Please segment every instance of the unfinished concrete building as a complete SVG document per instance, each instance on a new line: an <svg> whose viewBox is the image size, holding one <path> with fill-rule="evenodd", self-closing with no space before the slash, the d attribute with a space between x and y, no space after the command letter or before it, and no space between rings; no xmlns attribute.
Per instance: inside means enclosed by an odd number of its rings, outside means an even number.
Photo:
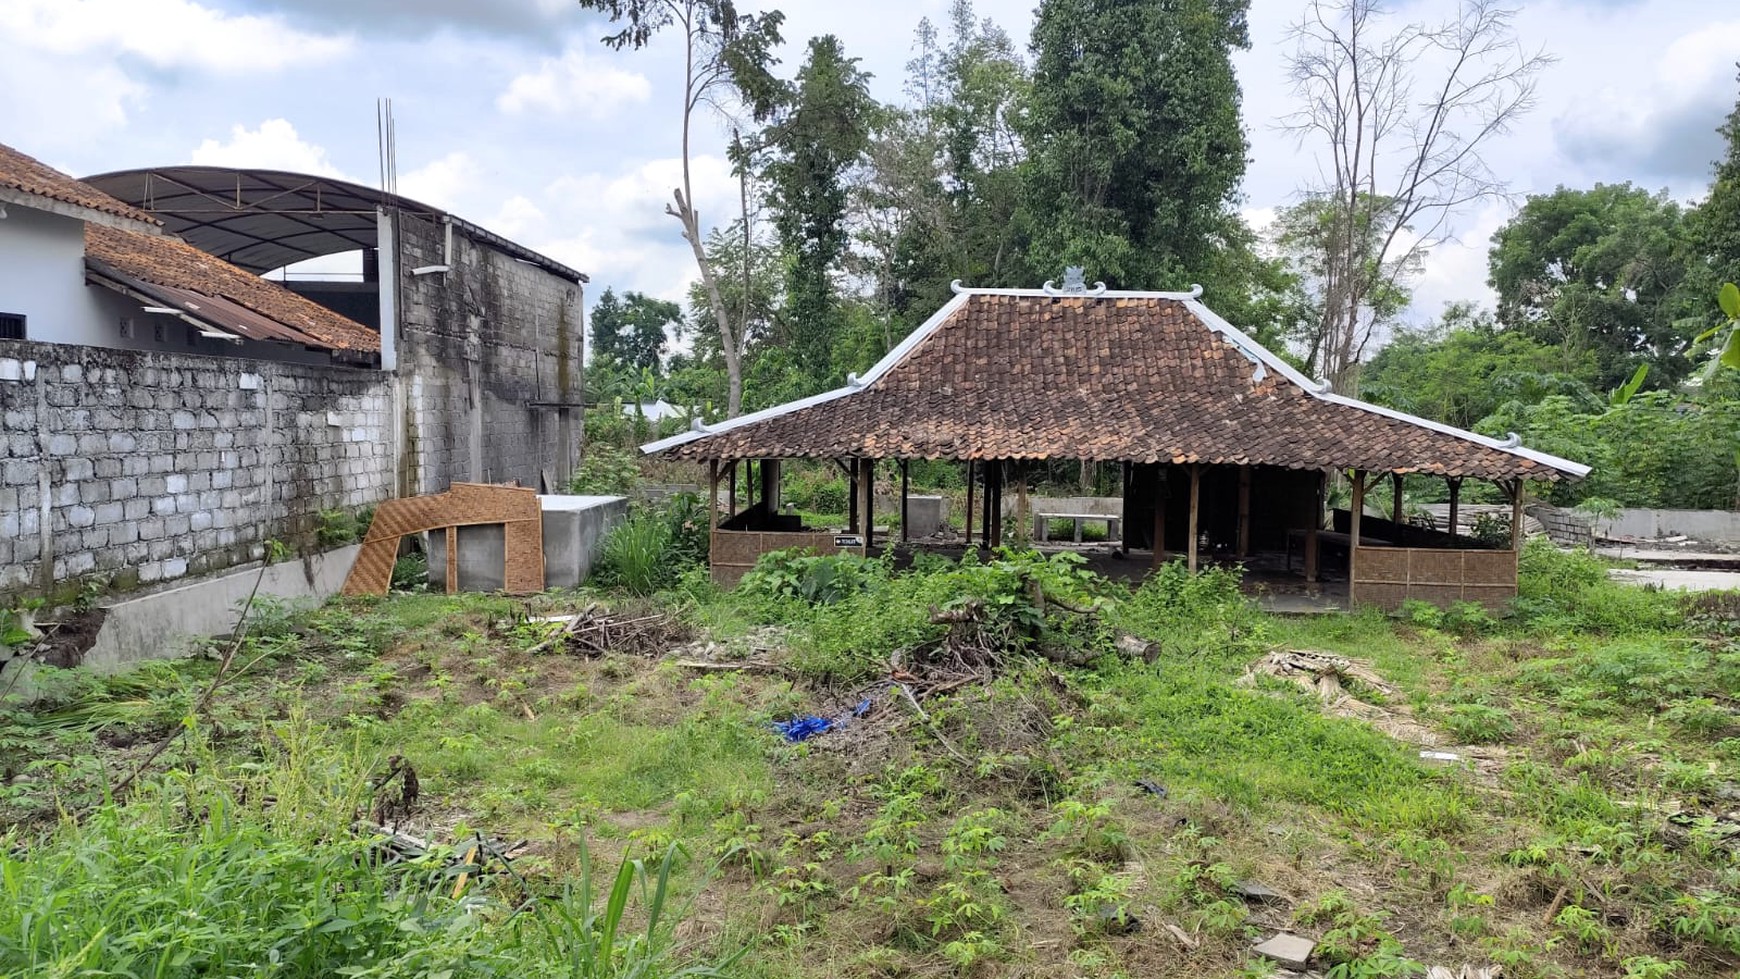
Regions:
<svg viewBox="0 0 1740 979"><path fill-rule="evenodd" d="M454 482L516 482L541 491L561 491L577 463L581 440L582 274L438 210L342 181L280 173L199 168L130 171L83 182L0 145L0 593L52 592L71 580L95 579L122 587L168 581L258 559L269 540L316 545L323 514L444 489ZM363 273L343 280L273 282L260 274L310 257L361 250Z"/></svg>

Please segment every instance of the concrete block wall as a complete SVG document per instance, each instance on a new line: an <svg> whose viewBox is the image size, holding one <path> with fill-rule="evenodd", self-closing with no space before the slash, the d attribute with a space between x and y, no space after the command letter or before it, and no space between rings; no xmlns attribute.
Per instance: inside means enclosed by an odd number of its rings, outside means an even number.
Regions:
<svg viewBox="0 0 1740 979"><path fill-rule="evenodd" d="M148 584L221 569L261 557L268 538L299 545L313 534L321 509L373 505L391 496L394 484L391 380L381 372L241 359L117 350L73 345L0 340L0 593L51 590L59 583L97 574L122 586Z"/></svg>
<svg viewBox="0 0 1740 979"><path fill-rule="evenodd" d="M453 481L517 482L544 492L563 492L578 462L582 431L582 349L584 332L581 285L468 237L463 228L402 213L397 217L401 269L447 265L449 271L402 275L398 285L398 364L406 400L399 490L403 496L444 491Z"/></svg>

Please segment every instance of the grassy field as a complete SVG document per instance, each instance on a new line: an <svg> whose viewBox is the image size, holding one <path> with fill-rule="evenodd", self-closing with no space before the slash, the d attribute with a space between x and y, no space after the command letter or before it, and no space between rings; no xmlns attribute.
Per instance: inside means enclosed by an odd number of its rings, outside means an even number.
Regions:
<svg viewBox="0 0 1740 979"><path fill-rule="evenodd" d="M1699 602L1608 585L1592 560L1535 549L1525 561L1524 598L1503 618L1472 608L1281 619L1252 610L1227 574L1166 570L1132 593L1059 560L1016 555L983 566L923 565L908 574L834 558L775 562L736 593L717 593L692 573L651 599L596 591L513 598L411 594L304 609L263 607L234 664L253 664L193 710L219 668L212 660L155 665L114 680L55 674L45 701L0 712L0 975L670 976L694 968L747 977L1268 975L1252 944L1285 929L1318 942L1311 970L1334 978L1422 974L1426 966L1502 965L1505 976L1727 977L1740 966L1740 598L1716 595ZM583 656L530 618L592 609L621 623L660 619L661 640ZM394 828L441 845L390 864L372 831L388 771L411 765L420 789ZM1250 667L1286 649L1347 658L1337 703ZM845 715L868 699L863 716L801 744L785 742L770 725L798 714ZM457 866L478 835L518 847L508 865ZM175 730L182 735L122 799L106 790ZM1124 635L1153 642L1151 660L1113 652ZM697 661L744 664L745 670L699 670Z"/></svg>

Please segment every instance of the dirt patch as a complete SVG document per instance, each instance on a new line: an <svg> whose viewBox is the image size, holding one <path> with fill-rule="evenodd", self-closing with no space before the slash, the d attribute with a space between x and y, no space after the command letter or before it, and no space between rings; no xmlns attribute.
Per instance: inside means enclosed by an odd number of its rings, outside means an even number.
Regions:
<svg viewBox="0 0 1740 979"><path fill-rule="evenodd" d="M37 623L45 635L36 645L35 659L43 664L59 668L71 668L81 664L85 654L94 644L106 617L106 610L100 607L93 607L80 611L72 612L51 623Z"/></svg>

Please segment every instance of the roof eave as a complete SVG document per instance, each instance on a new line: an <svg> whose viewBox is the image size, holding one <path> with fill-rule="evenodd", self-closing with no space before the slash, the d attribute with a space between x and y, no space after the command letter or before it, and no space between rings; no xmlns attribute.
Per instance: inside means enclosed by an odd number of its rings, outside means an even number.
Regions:
<svg viewBox="0 0 1740 979"><path fill-rule="evenodd" d="M65 201L49 196L8 187L0 187L0 204L7 204L122 230L153 234L161 233L161 224L128 218L98 209Z"/></svg>

